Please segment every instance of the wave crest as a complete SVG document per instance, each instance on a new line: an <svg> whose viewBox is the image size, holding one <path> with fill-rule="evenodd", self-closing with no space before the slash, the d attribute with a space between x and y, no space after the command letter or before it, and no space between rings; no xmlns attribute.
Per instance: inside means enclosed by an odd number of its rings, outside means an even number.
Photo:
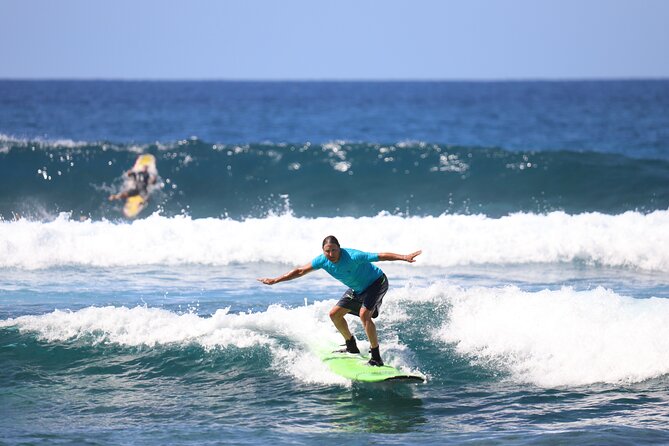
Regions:
<svg viewBox="0 0 669 446"><path fill-rule="evenodd" d="M335 233L343 245L371 251L403 251L424 250L415 266L447 267L461 265L582 262L606 266L669 272L669 232L669 211L656 211L648 214L632 212L616 215L593 213L571 215L561 212L542 214L519 213L494 219L483 215L443 215L436 217L405 217L382 214L372 217L303 218L288 214L242 220L210 218L196 219L186 216L166 217L155 214L145 219L127 223L104 221L73 221L65 213L49 223L24 220L0 222L0 268L38 269L65 266L112 267L142 265L184 265L188 264L219 265L259 262L268 262L292 265L305 263L318 254L321 239L328 234Z"/></svg>

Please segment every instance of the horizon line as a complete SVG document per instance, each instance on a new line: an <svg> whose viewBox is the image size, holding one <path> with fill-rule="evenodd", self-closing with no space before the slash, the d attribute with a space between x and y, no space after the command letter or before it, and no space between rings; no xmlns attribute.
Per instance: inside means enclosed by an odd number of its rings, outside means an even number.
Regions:
<svg viewBox="0 0 669 446"><path fill-rule="evenodd" d="M474 83L513 82L601 82L624 81L664 81L669 80L669 76L637 76L603 77L596 76L590 77L551 77L483 78L342 78L212 78L205 77L199 78L175 78L111 77L107 78L103 77L0 77L0 82L12 81L41 82L167 82L241 82L294 83L301 82L326 83L349 82L353 83L380 82L417 82L433 83L442 82L470 82Z"/></svg>

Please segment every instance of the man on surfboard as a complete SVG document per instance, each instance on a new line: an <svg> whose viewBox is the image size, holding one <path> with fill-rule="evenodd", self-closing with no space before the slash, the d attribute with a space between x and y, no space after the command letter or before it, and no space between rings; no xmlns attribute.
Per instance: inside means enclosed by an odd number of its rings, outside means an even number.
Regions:
<svg viewBox="0 0 669 446"><path fill-rule="evenodd" d="M148 194L148 186L156 183L157 177L150 172L148 165L144 165L140 171L136 171L132 169L129 170L125 173L129 180L129 186L123 191L118 194L113 194L109 196L109 200L125 199L132 196L140 195L145 198Z"/></svg>
<svg viewBox="0 0 669 446"><path fill-rule="evenodd" d="M298 267L283 275L276 278L263 278L257 280L265 284L270 285L297 278L317 269L323 269L335 278L349 287L337 304L331 309L329 315L335 326L345 339L346 343L346 352L353 353L359 353L355 338L350 331L344 316L350 313L359 316L370 343L371 351L370 365L380 366L384 364L380 355L376 329L373 319L377 317L384 296L388 289L388 280L382 270L371 263L378 261L393 261L400 260L413 263L415 259L422 251L418 251L405 255L386 252L380 253L369 253L347 248L341 248L335 236L328 236L323 240L322 247L323 253L304 266Z"/></svg>

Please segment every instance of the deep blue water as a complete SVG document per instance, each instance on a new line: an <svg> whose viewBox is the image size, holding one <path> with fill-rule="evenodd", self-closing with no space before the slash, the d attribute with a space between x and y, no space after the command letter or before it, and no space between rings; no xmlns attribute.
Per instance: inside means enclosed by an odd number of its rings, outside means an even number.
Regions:
<svg viewBox="0 0 669 446"><path fill-rule="evenodd" d="M667 159L668 149L669 81L554 82L226 82L0 81L0 119L3 133L19 138L124 143L171 143L194 136L203 141L222 144L258 143L267 141L291 143L343 141L388 144L410 141L519 150L545 150L552 149L620 153L630 156Z"/></svg>
<svg viewBox="0 0 669 446"><path fill-rule="evenodd" d="M0 443L7 444L468 444L635 444L668 442L669 299L669 80L604 82L89 82L0 81ZM353 384L332 374L319 359L319 352L342 343L327 314L345 288L322 272L268 288L254 279L276 276L319 255L322 238L335 233L344 245L370 251L423 252L415 264L379 263L391 286L377 324L385 361L426 376L426 384L381 386ZM123 188L123 172L144 152L156 155L159 180L141 217L129 222L106 196ZM348 320L363 349L368 348L362 327L352 318Z"/></svg>

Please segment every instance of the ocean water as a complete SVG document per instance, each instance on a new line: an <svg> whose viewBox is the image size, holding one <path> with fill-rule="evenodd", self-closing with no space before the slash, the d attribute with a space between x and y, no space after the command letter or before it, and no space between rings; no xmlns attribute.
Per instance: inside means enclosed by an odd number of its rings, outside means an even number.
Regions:
<svg viewBox="0 0 669 446"><path fill-rule="evenodd" d="M669 442L669 103L669 81L577 82L161 82L0 81L0 444L496 444L636 444ZM322 271L268 288L255 278L276 276L319 255L322 238L335 234L344 246L370 251L423 252L416 263L379 262L391 282L377 324L384 361L427 378L423 385L361 385L332 374L320 360L317 352L343 343L327 314L345 288ZM155 154L160 178L140 219L125 220L119 203L106 200L123 186L123 173L140 153ZM363 349L369 347L360 322L349 316L349 323Z"/></svg>

